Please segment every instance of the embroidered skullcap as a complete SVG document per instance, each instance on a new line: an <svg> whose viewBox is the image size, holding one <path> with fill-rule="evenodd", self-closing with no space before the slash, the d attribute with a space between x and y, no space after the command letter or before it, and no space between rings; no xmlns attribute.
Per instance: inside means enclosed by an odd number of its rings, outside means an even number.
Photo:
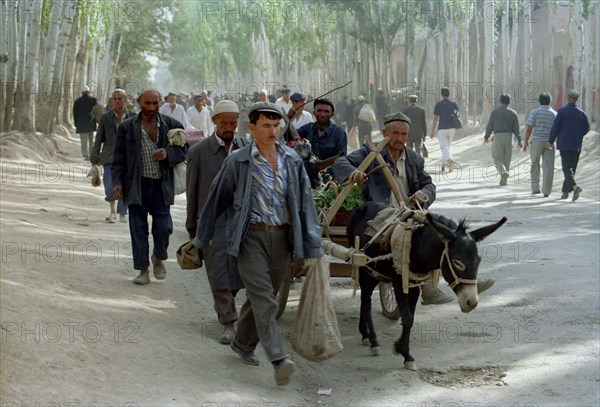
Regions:
<svg viewBox="0 0 600 407"><path fill-rule="evenodd" d="M395 112L397 113L391 113L385 116L384 117L384 124L387 124L391 122L398 121L405 122L410 125L411 121L411 119L404 114L400 112Z"/></svg>

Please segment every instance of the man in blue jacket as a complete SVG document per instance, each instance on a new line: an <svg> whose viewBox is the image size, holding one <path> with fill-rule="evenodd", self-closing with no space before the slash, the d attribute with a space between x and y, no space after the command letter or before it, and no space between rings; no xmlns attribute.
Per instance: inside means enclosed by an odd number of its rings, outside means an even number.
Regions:
<svg viewBox="0 0 600 407"><path fill-rule="evenodd" d="M590 127L588 118L583 110L575 105L579 97L579 92L571 89L568 93L568 104L559 110L552 127L548 144L548 148L553 148L553 144L556 139L557 143L557 148L560 152L564 181L562 187L562 194L561 199L567 199L570 192L573 192L572 201L577 200L582 192L582 188L576 184L575 175L581 151L583 137L589 132Z"/></svg>
<svg viewBox="0 0 600 407"><path fill-rule="evenodd" d="M173 229L170 207L174 202L174 167L186 159L187 146L170 146L166 137L169 130L177 128L183 129L183 124L158 112L161 95L157 89L145 88L140 92L138 100L141 110L139 114L126 120L119 126L111 170L113 186L113 196L117 199L122 199L129 209L129 225L132 244L132 251L135 270L140 270L140 275L133 280L134 284L143 285L150 283L149 272L150 259L152 261L154 277L158 280L166 278L166 271L163 262L168 257L167 252L169 237ZM148 224L148 213L152 216L153 251L149 261Z"/></svg>
<svg viewBox="0 0 600 407"><path fill-rule="evenodd" d="M276 319L278 308L276 296L284 278L289 278L293 258L308 259L324 256L321 244L321 231L313 201L310 183L302 161L295 152L278 141L280 122L284 114L282 109L270 102L258 102L249 111L249 129L255 139L252 143L227 156L211 187L208 199L200 216L194 246L204 249L210 247L216 233L217 218L228 210L234 213L227 218L227 230L231 232L227 247L227 254L237 257L240 276L246 289L247 300L242 306L236 332L231 347L245 364L257 366L259 361L254 352L259 340L273 366L277 385L286 385L295 367L285 346L285 340Z"/></svg>

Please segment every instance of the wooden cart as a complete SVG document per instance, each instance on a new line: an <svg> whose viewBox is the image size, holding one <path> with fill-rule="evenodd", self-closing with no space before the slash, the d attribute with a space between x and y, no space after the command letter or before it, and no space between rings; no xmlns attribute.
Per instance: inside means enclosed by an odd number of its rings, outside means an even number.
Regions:
<svg viewBox="0 0 600 407"><path fill-rule="evenodd" d="M341 261L330 263L330 277L353 277L353 270L357 273L359 267L367 263L368 257L361 252L357 241L354 248L350 248L345 226L330 226L331 222L340 208L352 187L351 183L346 185L328 211L322 224L323 234L323 244L325 252ZM376 147L371 140L367 135L367 141L373 150L357 168L363 172L375 159L379 162L398 202L402 202L400 195L391 173L380 153L385 147L389 140L385 137ZM400 316L400 311L395 298L392 284L380 282L379 286L380 300L383 313L386 317L397 320ZM290 277L285 279L278 293L278 301L279 307L277 318L282 316L286 307L290 289L293 285L296 278L304 276L305 272L301 264L294 264Z"/></svg>

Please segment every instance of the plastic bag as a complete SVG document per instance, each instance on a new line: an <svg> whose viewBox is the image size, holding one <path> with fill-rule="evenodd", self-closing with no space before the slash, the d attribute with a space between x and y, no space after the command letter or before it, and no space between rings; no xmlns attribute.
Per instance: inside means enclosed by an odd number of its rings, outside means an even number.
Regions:
<svg viewBox="0 0 600 407"><path fill-rule="evenodd" d="M376 117L374 112L370 105L366 103L365 103L361 109L360 110L358 115L358 119L372 123L376 121Z"/></svg>
<svg viewBox="0 0 600 407"><path fill-rule="evenodd" d="M332 299L330 284L329 261L323 256L318 259L304 261L308 268L303 286L294 328L290 340L293 350L306 359L312 361L322 361L333 357L343 350L336 316Z"/></svg>

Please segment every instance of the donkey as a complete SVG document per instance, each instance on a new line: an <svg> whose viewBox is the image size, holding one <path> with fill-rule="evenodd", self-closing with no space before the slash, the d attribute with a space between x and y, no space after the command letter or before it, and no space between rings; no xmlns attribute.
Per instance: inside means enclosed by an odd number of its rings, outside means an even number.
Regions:
<svg viewBox="0 0 600 407"><path fill-rule="evenodd" d="M415 230L412 235L409 267L412 272L418 275L424 275L433 270L440 268L443 278L451 285L458 298L461 310L466 313L471 312L478 305L478 295L476 283L478 269L481 259L477 251L476 243L482 240L495 231L507 221L506 217L493 224L468 232L468 222L463 219L458 225L450 219L436 214L427 214L427 222L421 227ZM414 320L415 310L420 293L419 287L410 288L407 295L403 294L401 274L395 271L393 263L391 259L374 262L370 267L377 272L391 279L392 284L402 319L402 335L393 345L393 353L403 355L405 368L416 371L416 363L409 350L409 339ZM372 355L379 355L379 346L373 324L371 313L371 296L379 281L363 266L359 273L359 282L361 290L361 302L359 328L364 344L370 343ZM368 202L355 210L349 220L347 227L347 235L351 248L356 235L360 237L360 248L370 241L371 237L364 234L369 222L386 206L376 202ZM365 254L372 258L390 253L390 248L384 250L376 242L366 247Z"/></svg>

